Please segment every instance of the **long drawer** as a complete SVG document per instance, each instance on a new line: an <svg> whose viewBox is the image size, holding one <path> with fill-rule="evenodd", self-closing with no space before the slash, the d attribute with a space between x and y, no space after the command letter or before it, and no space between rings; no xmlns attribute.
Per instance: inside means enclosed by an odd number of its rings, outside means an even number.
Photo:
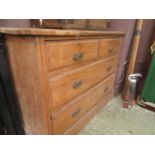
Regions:
<svg viewBox="0 0 155 155"><path fill-rule="evenodd" d="M61 110L53 115L53 133L56 134L62 134L68 129L82 117L93 107L102 100L103 100L104 97L108 95L108 93L112 90L114 86L114 81L115 77L116 76L112 75L105 80L100 83L91 89L83 95L82 95L78 98L70 103L70 104L66 106Z"/></svg>
<svg viewBox="0 0 155 155"><path fill-rule="evenodd" d="M78 134L81 129L96 115L96 113L100 111L103 107L104 106L114 97L114 90L110 90L112 91L109 91L107 95L102 98L102 100L91 109L80 119L63 134L68 135L73 135Z"/></svg>
<svg viewBox="0 0 155 155"><path fill-rule="evenodd" d="M120 50L121 42L121 38L106 38L104 39L100 39L99 46L99 57L105 57L103 58L111 56L118 54L119 54Z"/></svg>
<svg viewBox="0 0 155 155"><path fill-rule="evenodd" d="M46 57L47 67L49 72L60 68L65 67L76 64L79 64L83 62L95 59L97 56L98 47L99 41L96 39L85 40L71 41L58 41L60 42L46 41L45 43Z"/></svg>
<svg viewBox="0 0 155 155"><path fill-rule="evenodd" d="M115 72L117 65L117 61L118 57L116 56L100 61L94 64L89 65L86 67L84 67L61 77L54 79L49 80L49 91L53 108L55 108L61 105L67 104L69 101L73 99L78 95L86 90L87 90L96 84L110 75L114 72Z"/></svg>

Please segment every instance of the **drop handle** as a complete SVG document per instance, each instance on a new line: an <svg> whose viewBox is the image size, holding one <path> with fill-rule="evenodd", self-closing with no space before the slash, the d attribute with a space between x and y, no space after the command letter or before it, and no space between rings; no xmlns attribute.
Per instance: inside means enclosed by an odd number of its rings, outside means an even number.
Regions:
<svg viewBox="0 0 155 155"><path fill-rule="evenodd" d="M79 108L77 109L72 113L72 117L75 118L77 115L78 117L79 112L80 114L81 109Z"/></svg>
<svg viewBox="0 0 155 155"><path fill-rule="evenodd" d="M109 53L112 53L114 50L113 46L112 48L111 46L108 50Z"/></svg>
<svg viewBox="0 0 155 155"><path fill-rule="evenodd" d="M74 54L73 57L74 62L75 61L79 61L83 59L84 55L82 52L78 52Z"/></svg>
<svg viewBox="0 0 155 155"><path fill-rule="evenodd" d="M82 85L82 81L80 80L73 83L73 88L76 89L78 88Z"/></svg>
<svg viewBox="0 0 155 155"><path fill-rule="evenodd" d="M108 66L110 67L107 67L106 71L109 72L112 68L112 66Z"/></svg>
<svg viewBox="0 0 155 155"><path fill-rule="evenodd" d="M107 92L109 88L107 86L104 90L104 92Z"/></svg>

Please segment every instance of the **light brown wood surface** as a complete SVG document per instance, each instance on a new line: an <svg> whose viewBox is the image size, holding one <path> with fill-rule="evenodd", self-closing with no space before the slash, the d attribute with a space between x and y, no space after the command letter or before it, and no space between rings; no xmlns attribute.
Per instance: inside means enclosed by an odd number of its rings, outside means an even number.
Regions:
<svg viewBox="0 0 155 155"><path fill-rule="evenodd" d="M59 113L53 114L53 120L52 118L53 124L53 130L54 134L62 134L71 126L87 113L87 112L102 100L102 98L106 96L114 87L114 78L115 80L114 74L107 79L101 82L101 83L94 87L83 95L77 99L72 102L71 105L68 105L58 112Z"/></svg>
<svg viewBox="0 0 155 155"><path fill-rule="evenodd" d="M49 133L49 117L50 116L46 117L48 114L48 95L47 97L48 88L46 84L47 80L45 80L45 76L46 71L43 66L42 56L41 52L41 47L39 47L38 40L34 38L30 37L10 36L6 36L6 41L8 60L10 64L12 74L16 91L20 105L20 110L21 108L22 115L24 122L24 128L27 134L45 134Z"/></svg>
<svg viewBox="0 0 155 155"><path fill-rule="evenodd" d="M78 41L57 41L59 42L47 41L45 42L46 52L46 56L48 68L49 73L50 72L53 70L71 65L82 63L82 62L95 59L97 57L98 45L98 40L82 40ZM79 55L79 60L78 58Z"/></svg>
<svg viewBox="0 0 155 155"><path fill-rule="evenodd" d="M63 134L69 135L73 135L78 134L79 131L93 118L96 114L98 112L112 99L114 95L114 91L112 90L104 97L103 97L101 101L84 116L76 123L69 129Z"/></svg>
<svg viewBox="0 0 155 155"><path fill-rule="evenodd" d="M76 97L76 96L90 88L116 71L118 58L119 57L115 56L113 57L97 63L89 65L79 70L73 72L63 76L64 77L59 77L55 79L51 79L49 82L49 86L51 97L51 101L53 108L57 108L55 107L66 104L67 102ZM74 84L77 84L75 83L80 83L78 87L76 88L74 88Z"/></svg>
<svg viewBox="0 0 155 155"><path fill-rule="evenodd" d="M93 31L77 30L65 30L51 29L47 29L31 28L2 28L1 26L0 31L0 33L6 34L19 35L26 35L43 36L50 36L54 37L55 35L56 37L63 36L67 36L65 37L72 36L78 36L76 37L83 36L104 36L102 35L107 36L123 36L124 34L124 32L120 31Z"/></svg>
<svg viewBox="0 0 155 155"><path fill-rule="evenodd" d="M111 99L113 95L113 83L118 61L118 51L114 54L104 54L111 44L118 50L120 46L119 42L116 38L122 38L123 32L86 31L66 30L21 29L4 28L0 28L0 33L4 33L8 62L10 67L19 104L21 111L23 122L23 126L27 134L71 134L75 133L81 129L87 121L93 117L97 111ZM84 56L82 62L74 63L73 58L74 52L83 52ZM102 42L102 48L99 50L99 42L99 41L104 39L108 40L106 43ZM67 122L64 123L65 119ZM71 117L72 114L74 118Z"/></svg>
<svg viewBox="0 0 155 155"><path fill-rule="evenodd" d="M121 38L111 38L107 39L100 39L99 48L99 56L101 57L105 57L114 55L119 54L121 45Z"/></svg>
<svg viewBox="0 0 155 155"><path fill-rule="evenodd" d="M52 28L56 29L54 28L63 29L79 29L92 30L96 29L94 30L103 30L109 26L110 20L106 19L32 19L31 22L32 26L38 28Z"/></svg>

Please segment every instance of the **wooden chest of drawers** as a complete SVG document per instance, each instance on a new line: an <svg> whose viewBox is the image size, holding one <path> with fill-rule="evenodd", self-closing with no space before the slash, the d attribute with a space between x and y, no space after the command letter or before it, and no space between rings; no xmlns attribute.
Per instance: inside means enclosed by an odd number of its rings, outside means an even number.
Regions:
<svg viewBox="0 0 155 155"><path fill-rule="evenodd" d="M123 33L121 32L87 31L58 30L26 29L7 29L1 28L0 33L4 34L8 62L10 66L16 92L20 105L23 120L23 124L26 134L77 134L80 129L95 115L97 111L101 109L113 96L115 76L115 72L116 72Z"/></svg>

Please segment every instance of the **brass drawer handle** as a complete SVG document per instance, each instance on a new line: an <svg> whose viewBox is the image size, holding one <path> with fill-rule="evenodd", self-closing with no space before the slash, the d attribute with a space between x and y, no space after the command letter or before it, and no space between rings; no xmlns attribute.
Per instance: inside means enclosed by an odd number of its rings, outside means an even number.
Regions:
<svg viewBox="0 0 155 155"><path fill-rule="evenodd" d="M107 86L104 90L104 92L107 92L109 88Z"/></svg>
<svg viewBox="0 0 155 155"><path fill-rule="evenodd" d="M110 47L108 50L109 53L112 53L114 51L113 47Z"/></svg>
<svg viewBox="0 0 155 155"><path fill-rule="evenodd" d="M76 61L81 61L79 60L83 59L84 55L82 52L78 52L73 55L73 60Z"/></svg>
<svg viewBox="0 0 155 155"><path fill-rule="evenodd" d="M79 88L82 84L82 81L80 80L81 81L77 81L73 83L73 88L75 89Z"/></svg>
<svg viewBox="0 0 155 155"><path fill-rule="evenodd" d="M109 66L106 70L108 73L112 68L112 66Z"/></svg>
<svg viewBox="0 0 155 155"><path fill-rule="evenodd" d="M73 119L74 118L80 113L81 109L80 108L76 109L72 114Z"/></svg>

